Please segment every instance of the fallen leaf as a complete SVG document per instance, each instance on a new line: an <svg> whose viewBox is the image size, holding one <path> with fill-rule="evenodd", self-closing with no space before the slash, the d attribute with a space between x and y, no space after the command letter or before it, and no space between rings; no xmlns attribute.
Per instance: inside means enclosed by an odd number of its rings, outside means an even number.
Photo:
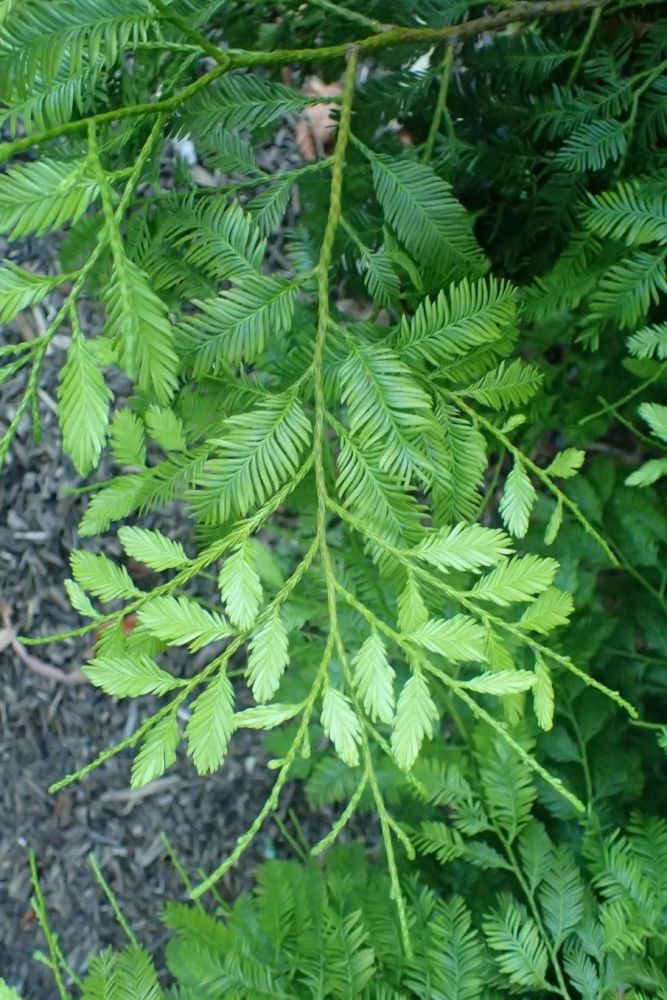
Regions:
<svg viewBox="0 0 667 1000"><path fill-rule="evenodd" d="M127 569L133 579L140 580L153 574L153 571L145 564L133 558L129 558L127 561Z"/></svg>
<svg viewBox="0 0 667 1000"><path fill-rule="evenodd" d="M297 125L295 139L304 160L312 162L326 155L327 151L333 146L334 140L335 121L331 112L337 107L336 103L323 102L306 108ZM326 84L318 76L311 76L305 82L303 90L309 97L338 97L342 92L342 85L337 82Z"/></svg>
<svg viewBox="0 0 667 1000"><path fill-rule="evenodd" d="M122 630L124 635L126 636L132 633L138 624L138 619L136 614L127 614L122 621ZM115 625L115 622L105 621L100 624L93 634L94 643L96 645L103 631L112 626Z"/></svg>

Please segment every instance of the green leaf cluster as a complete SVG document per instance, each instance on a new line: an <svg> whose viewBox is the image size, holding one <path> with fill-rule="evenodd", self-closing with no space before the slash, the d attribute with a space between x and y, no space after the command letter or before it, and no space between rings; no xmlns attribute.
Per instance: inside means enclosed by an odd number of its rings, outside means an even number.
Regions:
<svg viewBox="0 0 667 1000"><path fill-rule="evenodd" d="M312 853L319 857L370 814L383 863L371 868L360 849L330 851L326 864L279 862L261 868L256 891L214 914L173 903L167 910L169 986L158 978L146 952L137 947L96 958L82 987L84 997L421 997L495 1000L512 995L657 1000L665 996L664 786L667 520L661 488L666 471L667 30L660 4L543 1L487 12L470 0L310 0L305 4L206 0L0 0L0 119L8 139L0 145L0 235L10 242L0 273L0 318L10 332L0 348L0 383L19 387L0 440L0 463L29 424L39 434L45 358L58 358L57 409L69 476L92 477L66 592L96 645L85 675L111 698L142 698L138 729L63 784L129 746L133 787L156 781L186 753L201 776L221 768L240 729L262 732L276 785L232 853L193 890L197 900L243 856L295 780L311 807L340 809ZM36 274L25 262L19 241L44 237L60 247L53 273ZM25 309L47 317L35 337L24 341L9 324ZM192 528L173 537L166 526L175 515ZM148 572L137 584L128 569L138 561ZM63 963L49 940L52 969Z"/></svg>

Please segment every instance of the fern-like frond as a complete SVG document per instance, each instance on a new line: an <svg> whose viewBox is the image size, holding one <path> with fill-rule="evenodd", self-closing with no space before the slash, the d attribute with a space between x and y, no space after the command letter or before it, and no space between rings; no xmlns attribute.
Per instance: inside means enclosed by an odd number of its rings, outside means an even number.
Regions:
<svg viewBox="0 0 667 1000"><path fill-rule="evenodd" d="M518 840L518 846L524 874L533 893L542 882L552 868L553 852L553 846L544 826L537 819L532 819L523 829Z"/></svg>
<svg viewBox="0 0 667 1000"><path fill-rule="evenodd" d="M372 454L358 445L348 433L341 428L338 432L341 444L338 460L339 476L337 482L337 488L343 502L362 522L367 524L393 544L401 544L411 540L418 540L423 533L421 523L424 512L414 497L380 467L381 454Z"/></svg>
<svg viewBox="0 0 667 1000"><path fill-rule="evenodd" d="M287 629L280 614L276 613L254 633L250 643L247 668L247 679L257 703L265 703L272 698L279 686L281 677L289 661Z"/></svg>
<svg viewBox="0 0 667 1000"><path fill-rule="evenodd" d="M599 971L595 963L580 945L573 944L566 950L564 958L564 968L576 989L580 992L582 1000L595 1000L599 995L601 985Z"/></svg>
<svg viewBox="0 0 667 1000"><path fill-rule="evenodd" d="M356 767L359 763L359 745L361 741L361 729L359 719L348 698L344 694L329 685L325 691L322 699L321 722L325 734L331 741L338 756L348 767Z"/></svg>
<svg viewBox="0 0 667 1000"><path fill-rule="evenodd" d="M31 233L39 235L77 221L97 196L98 185L87 160L60 162L44 158L39 161L16 166L0 175L0 231L15 239Z"/></svg>
<svg viewBox="0 0 667 1000"><path fill-rule="evenodd" d="M633 852L641 867L643 874L649 879L657 896L663 900L667 900L667 822L659 817L646 817L636 812L631 817L628 827L628 833Z"/></svg>
<svg viewBox="0 0 667 1000"><path fill-rule="evenodd" d="M629 338L627 342L628 349L631 355L643 359L655 357L659 360L667 360L667 322L646 327L638 331Z"/></svg>
<svg viewBox="0 0 667 1000"><path fill-rule="evenodd" d="M10 261L5 259L0 267L0 323L10 322L18 312L42 301L47 295L61 284L63 280L60 276L39 275L15 265Z"/></svg>
<svg viewBox="0 0 667 1000"><path fill-rule="evenodd" d="M459 277L470 272L481 273L485 268L485 259L473 235L471 220L464 208L453 196L451 187L425 165L378 155L370 154L376 193L388 221L410 253L441 278Z"/></svg>
<svg viewBox="0 0 667 1000"><path fill-rule="evenodd" d="M191 598L164 595L151 598L141 608L139 614L140 625L150 634L166 644L179 646L188 644L192 652L212 642L216 642L229 637L232 631L222 615L204 608ZM126 529L125 537L127 541L127 531L133 529Z"/></svg>
<svg viewBox="0 0 667 1000"><path fill-rule="evenodd" d="M69 75L77 74L101 57L106 68L112 68L126 48L146 39L155 15L146 0L59 0L58 4L46 0L33 0L9 16L0 29L0 90L6 93L16 92L28 95L37 75L48 85L62 69Z"/></svg>
<svg viewBox="0 0 667 1000"><path fill-rule="evenodd" d="M587 90L579 87L572 89L553 85L549 98L540 103L532 123L538 134L544 134L550 139L562 137L589 123L610 118L618 118L625 112L632 98L632 86L628 80L612 80L603 88Z"/></svg>
<svg viewBox="0 0 667 1000"><path fill-rule="evenodd" d="M437 708L432 699L427 681L421 673L415 672L405 684L398 698L391 741L392 751L397 764L404 771L410 770L418 756L424 739L433 736L433 728L439 717Z"/></svg>
<svg viewBox="0 0 667 1000"><path fill-rule="evenodd" d="M447 293L441 292L435 300L425 299L411 318L404 318L396 337L396 344L402 356L411 363L422 362L439 367L445 362L464 357L473 348L488 344L499 338L506 328L514 323L516 315L516 295L510 284L492 277L472 282L467 279L449 286ZM446 378L448 369L446 363L441 372Z"/></svg>
<svg viewBox="0 0 667 1000"><path fill-rule="evenodd" d="M513 603L531 600L537 595L547 590L553 582L560 565L553 559L528 554L501 561L491 572L480 577L471 591L476 598L503 606Z"/></svg>
<svg viewBox="0 0 667 1000"><path fill-rule="evenodd" d="M258 230L263 236L267 236L278 228L283 219L289 203L292 186L289 181L282 181L278 178L251 200L248 206L248 210Z"/></svg>
<svg viewBox="0 0 667 1000"><path fill-rule="evenodd" d="M78 331L73 334L67 354L67 360L61 371L58 393L58 413L63 436L63 448L70 456L77 471L82 475L89 473L98 463L106 438L106 431L109 419L109 406L112 395L83 335Z"/></svg>
<svg viewBox="0 0 667 1000"><path fill-rule="evenodd" d="M445 572L453 570L476 570L482 567L494 566L503 561L505 557L512 553L512 544L508 536L501 530L487 528L476 524L468 526L459 523L452 529L447 528L435 533L429 534L414 551L416 556Z"/></svg>
<svg viewBox="0 0 667 1000"><path fill-rule="evenodd" d="M186 102L179 113L178 122L181 133L192 132L197 136L204 136L217 129L254 129L265 128L290 113L298 113L309 104L314 103L312 99L285 85L264 79L254 74L234 74L222 78Z"/></svg>
<svg viewBox="0 0 667 1000"><path fill-rule="evenodd" d="M256 551L247 540L233 553L226 558L220 571L218 579L218 585L230 619L239 630L246 630L252 626L257 616L262 598L262 585L256 566Z"/></svg>
<svg viewBox="0 0 667 1000"><path fill-rule="evenodd" d="M149 783L159 777L170 767L175 763L177 748L180 742L181 736L177 722L174 716L170 715L158 722L148 733L134 759L132 769L131 784L133 788L139 788Z"/></svg>
<svg viewBox="0 0 667 1000"><path fill-rule="evenodd" d="M170 458L143 472L119 476L96 492L89 503L79 527L81 537L89 537L106 531L111 523L126 517L139 510L151 510L158 506L168 504L190 486L201 471L211 451L207 445L185 454L174 454Z"/></svg>
<svg viewBox="0 0 667 1000"><path fill-rule="evenodd" d="M131 657L112 656L104 654L93 657L82 670L93 684L109 695L119 698L134 697L151 694L162 695L178 687L183 683L162 669L147 655L135 655Z"/></svg>
<svg viewBox="0 0 667 1000"><path fill-rule="evenodd" d="M639 137L644 145L655 147L661 138L667 135L667 79L663 74L654 82L644 95L643 102L643 113L640 118L637 131Z"/></svg>
<svg viewBox="0 0 667 1000"><path fill-rule="evenodd" d="M547 634L560 625L566 624L574 609L574 603L571 593L549 586L524 612L519 623L522 628L542 634Z"/></svg>
<svg viewBox="0 0 667 1000"><path fill-rule="evenodd" d="M667 292L667 278L665 274L665 252L654 254L636 250L633 254L606 270L602 276L597 289L591 298L591 311L593 318L608 323L616 323L623 328L630 328L638 324L645 316L651 304L659 301L661 292Z"/></svg>
<svg viewBox="0 0 667 1000"><path fill-rule="evenodd" d="M215 132L202 140L200 146L203 156L208 164L224 173L260 174L252 146L237 132L229 130Z"/></svg>
<svg viewBox="0 0 667 1000"><path fill-rule="evenodd" d="M353 682L358 695L362 701L365 711L373 722L379 719L389 725L393 720L394 712L394 695L393 684L395 673L389 662L385 645L380 635L374 630L360 648L353 661L354 675Z"/></svg>
<svg viewBox="0 0 667 1000"><path fill-rule="evenodd" d="M637 411L650 427L652 432L664 442L667 442L667 406L654 403L642 403Z"/></svg>
<svg viewBox="0 0 667 1000"><path fill-rule="evenodd" d="M661 244L667 243L667 194L661 194L642 187L641 179L637 181L621 183L613 190L589 197L591 207L584 214L584 223L589 229L601 236L621 240L631 246L654 242Z"/></svg>
<svg viewBox="0 0 667 1000"><path fill-rule="evenodd" d="M125 567L119 566L103 555L97 555L84 550L78 550L71 553L70 560L73 575L77 583L85 590L104 601L110 601L119 598L127 599L136 596L139 592L133 583Z"/></svg>
<svg viewBox="0 0 667 1000"><path fill-rule="evenodd" d="M117 255L112 278L106 290L105 301L108 317L107 331L124 367L144 392L152 393L160 403L168 402L176 389L178 361L174 348L174 338L166 307L151 288L145 276L133 261L123 255Z"/></svg>
<svg viewBox="0 0 667 1000"><path fill-rule="evenodd" d="M201 774L211 773L218 769L224 759L234 727L233 720L233 689L225 672L221 670L218 675L197 698L192 706L192 713L186 729L186 738L189 752L192 756L197 771Z"/></svg>
<svg viewBox="0 0 667 1000"><path fill-rule="evenodd" d="M265 251L265 244L259 231L237 203L230 204L225 196L195 200L193 196L179 207L173 218L169 220L161 232L161 238L178 250L193 267L202 269L210 278L220 281L250 274L257 274Z"/></svg>
<svg viewBox="0 0 667 1000"><path fill-rule="evenodd" d="M218 298L195 303L200 310L199 314L184 319L180 328L186 339L185 350L191 358L195 375L215 374L222 365L254 360L264 349L269 339L287 331L291 324L294 311L297 285L272 278L247 276L239 285L221 293Z"/></svg>
<svg viewBox="0 0 667 1000"><path fill-rule="evenodd" d="M510 839L514 838L530 819L532 807L537 794L528 765L517 756L516 752L501 739L486 732L479 732L478 737L478 758L485 802L489 813Z"/></svg>
<svg viewBox="0 0 667 1000"><path fill-rule="evenodd" d="M495 369L489 372L476 382L457 391L497 410L503 410L523 405L538 392L543 380L543 374L535 367L518 358L507 365L504 361Z"/></svg>
<svg viewBox="0 0 667 1000"><path fill-rule="evenodd" d="M288 393L269 400L253 411L230 418L223 424L224 437L210 442L218 456L210 458L196 478L196 489L189 495L194 511L208 523L224 523L234 514L244 514L266 500L296 473L304 450L310 440L311 424L293 393Z"/></svg>
<svg viewBox="0 0 667 1000"><path fill-rule="evenodd" d="M506 78L509 72L518 87L532 88L548 80L557 68L563 64L569 57L554 39L546 37L535 31L528 31L494 38L494 44L487 49L482 49L476 55L480 68L492 74L497 81L499 77Z"/></svg>
<svg viewBox="0 0 667 1000"><path fill-rule="evenodd" d="M553 316L576 308L595 287L600 274L604 268L604 264L600 265L596 259L600 255L601 247L599 240L593 233L587 231L577 234L557 261L549 273L537 279L534 285L524 292L524 301L529 317L539 322Z"/></svg>
<svg viewBox="0 0 667 1000"><path fill-rule="evenodd" d="M506 479L504 491L499 507L499 511L504 524L507 529L514 537L521 538L525 536L528 530L530 515L537 499L537 493L522 463L516 458L512 470Z"/></svg>
<svg viewBox="0 0 667 1000"><path fill-rule="evenodd" d="M539 892L539 901L545 923L553 938L555 946L559 947L571 931L578 925L584 914L584 884L572 852L565 845L561 845L554 850L552 867L546 876Z"/></svg>
<svg viewBox="0 0 667 1000"><path fill-rule="evenodd" d="M429 456L433 470L432 495L434 509L438 525L474 520L481 502L479 491L487 464L487 455L485 441L478 429L453 407L442 405L436 409L436 421L429 427L424 439L424 448Z"/></svg>
<svg viewBox="0 0 667 1000"><path fill-rule="evenodd" d="M587 123L580 126L565 140L555 157L555 162L566 169L581 172L589 170L600 170L609 162L615 162L623 155L627 147L626 131L624 123L611 119Z"/></svg>
<svg viewBox="0 0 667 1000"><path fill-rule="evenodd" d="M422 889L415 895L411 911L411 927L415 948L414 957L407 962L403 985L417 997L438 996L459 1000L477 1000L483 985L484 955L479 934L472 926L472 916L463 899L457 895L447 902L437 898L432 892Z"/></svg>
<svg viewBox="0 0 667 1000"><path fill-rule="evenodd" d="M544 943L541 941L538 928L533 919L510 897L500 906L488 915L483 926L484 932L489 946L496 954L499 968L512 984L523 987L543 989L547 986L546 977L548 965L548 955Z"/></svg>
<svg viewBox="0 0 667 1000"><path fill-rule="evenodd" d="M34 80L28 93L21 91L21 96L16 98L5 97L6 107L0 108L0 121L6 125L15 137L21 127L28 132L59 126L71 120L77 112L81 116L104 98L104 87L101 75L101 61L94 67L87 66L77 73L60 72L57 79L50 81Z"/></svg>
<svg viewBox="0 0 667 1000"><path fill-rule="evenodd" d="M358 245L360 252L360 269L363 276L365 285L372 300L378 305L388 308L396 305L400 289L400 280L393 266L391 257L385 250L381 249L372 251L360 241Z"/></svg>
<svg viewBox="0 0 667 1000"><path fill-rule="evenodd" d="M430 398L413 377L409 369L394 352L387 348L361 342L349 342L349 358L341 368L342 401L347 407L352 433L364 450L378 450L382 469L402 482L423 478L426 459L419 453L416 441L431 408Z"/></svg>

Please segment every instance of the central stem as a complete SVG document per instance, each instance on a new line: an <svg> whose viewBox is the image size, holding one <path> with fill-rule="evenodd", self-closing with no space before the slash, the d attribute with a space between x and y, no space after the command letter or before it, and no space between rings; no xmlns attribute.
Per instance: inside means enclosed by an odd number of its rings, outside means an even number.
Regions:
<svg viewBox="0 0 667 1000"><path fill-rule="evenodd" d="M351 111L359 50L354 45L347 50L348 62L345 77L337 142L333 159L329 209L317 270L318 282L318 323L312 367L314 380L315 420L313 451L317 499L317 523L316 540L326 587L330 632L326 649L335 648L343 664L345 677L353 697L350 670L338 624L337 607L337 591L339 586L327 540L327 521L329 504L324 459L326 419L326 401L323 374L323 362L330 317L330 294L329 273L335 237L342 216L342 185L346 151L350 136ZM392 841L390 823L373 767L368 740L362 723L362 741L367 773L377 808L388 862L393 898L397 908L402 938L407 956L412 957L408 919L400 884ZM328 678L320 673L317 679L326 686Z"/></svg>
<svg viewBox="0 0 667 1000"><path fill-rule="evenodd" d="M317 534L323 570L326 582L332 628L336 623L335 594L332 562L326 539L327 517L327 490L323 455L326 415L326 404L323 375L323 362L326 340L330 319L330 296L329 273L335 237L342 215L342 184L346 150L350 135L351 113L358 58L358 49L352 46L348 51L348 62L345 77L337 141L333 159L329 209L317 270L318 284L318 325L313 360L315 419L313 448L317 497Z"/></svg>

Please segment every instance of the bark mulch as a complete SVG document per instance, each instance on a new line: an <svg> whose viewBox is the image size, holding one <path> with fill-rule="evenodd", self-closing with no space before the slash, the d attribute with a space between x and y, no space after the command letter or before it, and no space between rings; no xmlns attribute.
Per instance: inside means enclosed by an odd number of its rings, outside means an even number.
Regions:
<svg viewBox="0 0 667 1000"><path fill-rule="evenodd" d="M72 967L80 974L91 954L110 944L122 944L122 934L87 862L93 851L138 938L154 949L165 939L158 915L166 899L184 898L183 887L160 837L164 830L191 877L211 870L229 851L254 818L272 783L272 774L263 767L261 744L253 733L238 733L224 769L207 779L200 779L184 757L158 782L136 793L129 790L130 753L121 753L83 781L51 796L46 789L52 782L81 767L102 750L127 736L157 703L115 702L87 684L71 686L39 677L17 656L0 624L0 799L3 824L0 833L0 974L28 1000L50 1000L55 994L50 973L31 956L45 945L32 909L28 859L31 849L36 854L52 926ZM32 636L77 628L83 622L69 607L63 587L70 550L79 547L76 528L86 501L65 491L80 485L72 466L61 455L54 399L66 338L56 339L43 376L41 398L43 440L35 442L26 421L0 474L0 604L7 606L18 633ZM247 887L258 862L274 853L275 826L269 824L250 850L241 867L231 872L220 890L229 898ZM91 640L86 636L28 650L51 666L69 672L78 669L90 653ZM20 375L0 386L0 436L19 401L24 379ZM22 317L20 330L4 328L2 338L35 335L57 305L57 301ZM153 523L187 539L191 526L184 520L179 530L178 510L172 510Z"/></svg>

